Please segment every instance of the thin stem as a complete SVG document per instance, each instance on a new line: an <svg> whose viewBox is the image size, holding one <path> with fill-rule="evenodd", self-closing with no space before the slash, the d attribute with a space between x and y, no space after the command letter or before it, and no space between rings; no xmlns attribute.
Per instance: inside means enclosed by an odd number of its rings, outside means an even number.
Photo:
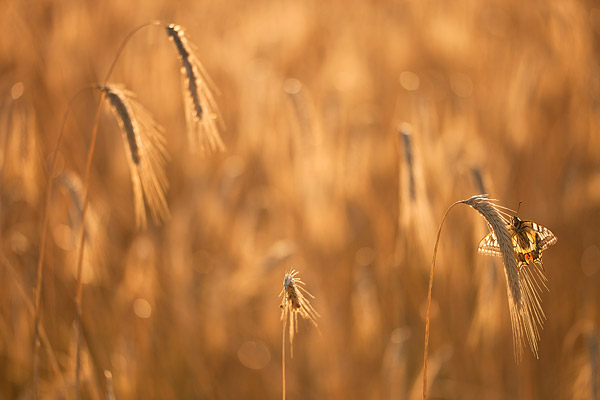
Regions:
<svg viewBox="0 0 600 400"><path fill-rule="evenodd" d="M102 103L104 99L104 92L101 92L100 99L97 109L92 132L92 136L87 159L84 184L84 199L81 220L81 225L79 237L79 246L77 270L77 291L75 300L77 315L77 340L76 363L76 399L79 399L80 358L81 340L81 320L82 312L81 308L82 288L82 264L84 252L85 226L85 215L88 207L89 181L91 173L91 169L98 129L100 113L102 108Z"/></svg>
<svg viewBox="0 0 600 400"><path fill-rule="evenodd" d="M80 399L80 371L81 335L82 309L81 305L83 284L82 283L82 268L84 252L85 236L85 218L89 202L89 186L94 153L99 123L100 114L105 96L105 92L101 90L100 97L96 111L90 144L87 158L84 182L83 203L81 218L81 226L79 234L79 246L77 268L77 292L75 300L77 315L77 340L75 382L76 399ZM152 22L141 25L134 29L126 36L117 50L116 54L104 80L103 85L107 83L119 57L128 42L134 34L146 26L155 25L161 25L157 22Z"/></svg>
<svg viewBox="0 0 600 400"><path fill-rule="evenodd" d="M120 56L126 45L133 35L143 28L153 25L156 26L163 26L159 21L152 21L154 22L149 22L141 25L135 28L131 31L128 34L123 40L116 52L113 61L110 66L106 76L104 80L103 85L107 85L106 84L110 77L118 59Z"/></svg>
<svg viewBox="0 0 600 400"><path fill-rule="evenodd" d="M50 163L50 171L46 193L41 236L40 251L37 268L37 275L35 293L34 316L34 340L33 363L33 395L34 399L38 399L39 362L39 349L40 345L39 334L39 325L41 309L41 298L43 278L43 264L45 253L47 237L47 230L49 219L49 208L52 190L54 176L56 172L56 159L62 140L68 115L74 100L83 92L91 88L89 86L82 89L78 92L69 100L66 110L64 114L59 133L52 155Z"/></svg>
<svg viewBox="0 0 600 400"><path fill-rule="evenodd" d="M282 336L282 399L285 400L286 396L286 387L285 366L285 335L287 318L286 318L283 323Z"/></svg>
<svg viewBox="0 0 600 400"><path fill-rule="evenodd" d="M429 284L428 299L426 319L425 334L424 356L423 379L423 400L427 400L427 365L428 355L430 316L430 311L432 295L432 290L435 264L438 246L442 228L445 220L450 210L456 205L462 203L462 201L457 201L450 206L446 211L443 217L437 234L430 273Z"/></svg>

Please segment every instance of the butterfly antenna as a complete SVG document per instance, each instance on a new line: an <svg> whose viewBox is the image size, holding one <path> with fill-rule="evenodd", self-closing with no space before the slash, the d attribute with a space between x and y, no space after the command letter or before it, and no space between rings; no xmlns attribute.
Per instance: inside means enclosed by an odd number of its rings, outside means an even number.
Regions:
<svg viewBox="0 0 600 400"><path fill-rule="evenodd" d="M519 202L516 213L518 215L519 210L522 203L522 201L519 201Z"/></svg>

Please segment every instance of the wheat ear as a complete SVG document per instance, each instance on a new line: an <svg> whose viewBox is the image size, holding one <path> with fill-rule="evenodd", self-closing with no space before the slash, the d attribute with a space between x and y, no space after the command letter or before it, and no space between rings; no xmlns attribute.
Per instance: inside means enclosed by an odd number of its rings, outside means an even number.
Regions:
<svg viewBox="0 0 600 400"><path fill-rule="evenodd" d="M123 137L130 168L133 187L136 218L137 225L143 227L147 224L144 203L147 205L155 223L159 223L168 217L169 213L165 195L168 184L164 168L167 156L162 128L155 122L150 114L137 102L133 93L117 85L108 84L99 86L100 90L105 93L107 99L123 133Z"/></svg>
<svg viewBox="0 0 600 400"><path fill-rule="evenodd" d="M494 203L485 196L474 196L464 202L478 211L486 220L497 239L503 259L505 276L507 283L507 294L513 337L514 354L517 363L521 362L525 341L527 341L534 356L538 359L538 343L540 339L540 331L546 318L542 308L540 292L543 288L547 290L546 279L541 263L535 262L529 263L528 268L519 268L515 254L513 240L508 229L510 225L510 215L504 210L513 211Z"/></svg>
<svg viewBox="0 0 600 400"><path fill-rule="evenodd" d="M210 81L187 38L184 30L180 25L171 24L166 27L167 35L175 45L181 64L181 70L184 100L188 135L188 140L193 151L199 150L203 152L210 152L223 151L225 147L219 133L216 121L219 114L217 105L210 87Z"/></svg>
<svg viewBox="0 0 600 400"><path fill-rule="evenodd" d="M308 320L318 329L318 325L316 320L321 315L314 309L306 295L314 299L314 296L301 286L306 285L298 276L299 272L293 269L284 275L283 286L282 290L279 295L284 297L280 306L281 310L281 320L283 323L282 348L282 376L283 398L285 400L285 336L286 326L289 320L289 331L290 353L293 359L293 340L296 332L298 334L298 315Z"/></svg>

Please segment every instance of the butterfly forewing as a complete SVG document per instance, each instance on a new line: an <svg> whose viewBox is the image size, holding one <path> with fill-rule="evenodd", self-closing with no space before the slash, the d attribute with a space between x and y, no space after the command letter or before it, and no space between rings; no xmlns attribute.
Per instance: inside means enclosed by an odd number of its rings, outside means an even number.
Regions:
<svg viewBox="0 0 600 400"><path fill-rule="evenodd" d="M502 256L498 242L496 236L493 232L491 232L483 238L480 242L478 248L478 252L481 254L496 256Z"/></svg>

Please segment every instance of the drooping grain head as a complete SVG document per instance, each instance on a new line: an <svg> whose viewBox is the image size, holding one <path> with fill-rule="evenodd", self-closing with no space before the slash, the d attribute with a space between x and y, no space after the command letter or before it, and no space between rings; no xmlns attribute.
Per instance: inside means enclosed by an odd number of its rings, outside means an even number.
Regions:
<svg viewBox="0 0 600 400"><path fill-rule="evenodd" d="M134 194L134 201L137 225L141 227L145 226L147 222L145 208L147 206L155 223L159 223L169 217L169 212L165 195L168 184L164 168L167 158L164 138L161 127L156 123L149 112L137 102L133 93L117 85L108 84L97 87L105 94L117 121L122 130L126 153L128 158Z"/></svg>
<svg viewBox="0 0 600 400"><path fill-rule="evenodd" d="M540 339L540 331L543 326L545 315L542 308L540 290L546 287L546 279L541 262L531 262L525 267L519 266L515 250L514 234L511 234L512 228L511 216L505 210L512 211L493 203L486 195L478 195L462 201L478 211L486 220L492 231L482 242L478 251L484 254L501 256L503 259L505 275L507 282L507 290L513 337L514 350L517 363L521 360L525 341L527 341L535 357L538 358L538 343Z"/></svg>
<svg viewBox="0 0 600 400"><path fill-rule="evenodd" d="M101 215L98 209L94 203L90 202L86 210L84 231L85 249L82 268L82 279L83 283L89 283L103 276L105 258L107 237L101 219ZM64 236L71 236L73 241L81 228L84 196L83 184L78 175L70 171L65 171L59 176L58 181L66 190L71 200L69 211L70 226L72 235L65 232ZM70 263L73 269L73 276L77 276L77 254L73 251L71 256L73 259ZM63 243L69 239L63 236Z"/></svg>
<svg viewBox="0 0 600 400"><path fill-rule="evenodd" d="M496 236L501 254L503 258L504 265L507 276L510 295L514 298L515 302L520 303L521 299L521 295L517 277L518 272L517 263L514 253L511 236L507 228L508 221L504 216L500 214L496 205L489 200L486 195L477 195L463 201L466 204L478 211L486 220Z"/></svg>
<svg viewBox="0 0 600 400"><path fill-rule="evenodd" d="M210 81L187 38L184 30L180 25L171 24L166 27L166 31L169 38L175 45L181 64L181 70L188 136L192 151L212 152L223 151L225 147L220 136L216 122L219 112L210 86Z"/></svg>
<svg viewBox="0 0 600 400"><path fill-rule="evenodd" d="M289 322L289 329L290 353L293 358L293 342L294 336L298 331L298 315L305 319L309 320L315 327L318 327L316 319L320 317L319 313L314 309L306 295L314 299L314 296L301 286L305 283L297 276L300 271L292 270L284 275L283 288L279 296L284 296L280 307L282 310L281 319L285 324Z"/></svg>

